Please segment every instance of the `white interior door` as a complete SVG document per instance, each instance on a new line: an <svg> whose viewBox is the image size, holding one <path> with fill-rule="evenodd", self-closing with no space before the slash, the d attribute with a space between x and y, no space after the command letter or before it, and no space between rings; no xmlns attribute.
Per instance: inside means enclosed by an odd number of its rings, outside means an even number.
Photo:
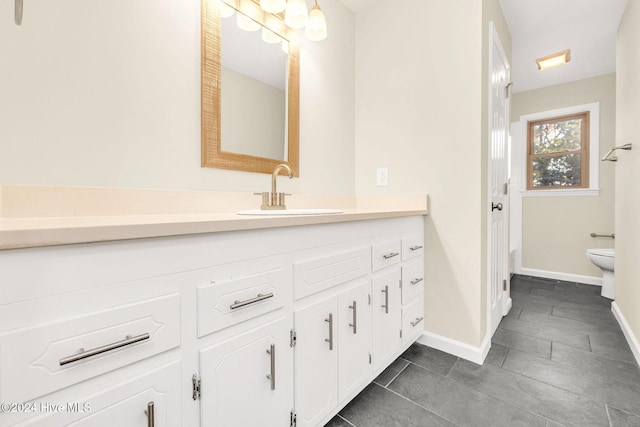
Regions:
<svg viewBox="0 0 640 427"><path fill-rule="evenodd" d="M489 197L488 206L490 210L488 229L488 272L491 336L495 332L505 312L508 276L508 256L509 252L508 241L508 142L509 120L510 69L507 59L492 21L490 27L489 74L490 78L489 97L489 127L488 191Z"/></svg>

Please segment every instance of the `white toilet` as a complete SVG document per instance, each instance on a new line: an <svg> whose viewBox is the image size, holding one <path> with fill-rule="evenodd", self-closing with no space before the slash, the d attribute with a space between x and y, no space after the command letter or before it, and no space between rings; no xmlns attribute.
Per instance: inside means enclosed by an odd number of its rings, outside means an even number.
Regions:
<svg viewBox="0 0 640 427"><path fill-rule="evenodd" d="M602 296L610 299L614 299L614 274L615 254L614 249L588 249L586 255L591 262L601 269L603 273L603 277L601 293Z"/></svg>

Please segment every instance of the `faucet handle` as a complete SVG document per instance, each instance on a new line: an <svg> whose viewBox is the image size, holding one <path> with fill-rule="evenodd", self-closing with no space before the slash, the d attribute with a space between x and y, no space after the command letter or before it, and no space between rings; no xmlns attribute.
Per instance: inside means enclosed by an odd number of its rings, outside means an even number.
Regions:
<svg viewBox="0 0 640 427"><path fill-rule="evenodd" d="M254 195L260 195L262 198L261 210L267 209L270 205L270 193L268 192L254 192Z"/></svg>

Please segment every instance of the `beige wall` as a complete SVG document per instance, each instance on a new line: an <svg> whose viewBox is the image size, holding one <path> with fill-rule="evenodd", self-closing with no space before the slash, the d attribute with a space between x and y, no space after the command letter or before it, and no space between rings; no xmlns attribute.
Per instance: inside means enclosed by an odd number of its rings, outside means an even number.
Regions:
<svg viewBox="0 0 640 427"><path fill-rule="evenodd" d="M602 277L601 271L587 259L585 253L588 248L613 247L613 239L589 237L591 232L609 234L614 232L614 184L615 164L611 162L598 162L600 173L600 192L598 196L545 197L523 197L522 210L522 267L553 272L596 277ZM518 121L524 115L595 102L600 102L600 156L604 155L613 145L615 137L616 103L615 99L616 75L612 73L569 83L514 94L512 102L512 121ZM526 141L517 138L518 143L526 145Z"/></svg>
<svg viewBox="0 0 640 427"><path fill-rule="evenodd" d="M482 212L485 190L479 178L486 170L486 137L482 136L482 110L486 104L483 94L483 51L488 43L483 41L483 26L488 25L489 13L483 14L482 2L471 0L406 0L399 8L396 2L381 1L360 12L356 18L356 194L407 194L428 192L430 199L430 214L426 221L426 259L425 330L475 346L480 345L485 335L485 284L483 258L485 239ZM389 167L389 186L376 187L376 168ZM497 0L492 2L493 10L499 10ZM506 29L504 18L499 25Z"/></svg>
<svg viewBox="0 0 640 427"><path fill-rule="evenodd" d="M2 57L0 82L0 183L239 191L261 191L269 188L270 182L266 175L200 168L200 0L121 0L99 1L70 0L63 2L39 2L26 6L22 27L12 24L13 2L1 2L1 15L9 18L0 27L0 50ZM339 0L323 0L322 6L330 26L328 39L320 43L301 41L301 121L300 178L284 183L283 192L354 194L354 16Z"/></svg>
<svg viewBox="0 0 640 427"><path fill-rule="evenodd" d="M630 0L618 31L617 46L617 102L616 145L633 143L633 150L622 152L618 155L619 160L616 164L616 243L615 286L616 302L635 336L637 343L640 338L640 119L640 36L640 0Z"/></svg>

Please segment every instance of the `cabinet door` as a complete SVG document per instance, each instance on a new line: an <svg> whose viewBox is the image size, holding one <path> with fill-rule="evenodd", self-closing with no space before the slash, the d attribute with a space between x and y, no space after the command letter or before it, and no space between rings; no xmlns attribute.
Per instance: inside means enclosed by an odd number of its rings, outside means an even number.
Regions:
<svg viewBox="0 0 640 427"><path fill-rule="evenodd" d="M371 370L371 363L370 359L371 351L371 307L369 299L371 289L370 282L367 280L338 294L338 319L337 328L339 353L338 378L338 388L339 402L349 397L362 385L370 382Z"/></svg>
<svg viewBox="0 0 640 427"><path fill-rule="evenodd" d="M0 425L8 425L37 427L69 425L80 427L141 426L149 425L148 413L151 403L155 427L169 427L181 424L180 376L181 372L179 361L170 364L131 380L103 390L96 394L82 397L72 402L60 402L56 398L36 404L37 412L45 413L21 423L15 424L9 421L5 424L0 416ZM55 411L53 405L59 405L59 409Z"/></svg>
<svg viewBox="0 0 640 427"><path fill-rule="evenodd" d="M295 350L295 403L298 425L302 427L317 425L323 417L333 410L338 403L337 391L338 345L336 333L337 311L337 298L334 296L295 311L294 320L297 339Z"/></svg>
<svg viewBox="0 0 640 427"><path fill-rule="evenodd" d="M201 425L223 427L248 426L267 426L280 427L289 424L290 411L293 407L292 395L293 385L293 377L291 369L293 365L293 350L290 346L289 337L291 322L287 316L200 351L200 363L202 399L201 404Z"/></svg>
<svg viewBox="0 0 640 427"><path fill-rule="evenodd" d="M401 308L400 267L394 267L386 273L374 277L372 283L373 340L373 370L376 371L380 369L387 363L393 360L398 354L402 347L401 332Z"/></svg>

